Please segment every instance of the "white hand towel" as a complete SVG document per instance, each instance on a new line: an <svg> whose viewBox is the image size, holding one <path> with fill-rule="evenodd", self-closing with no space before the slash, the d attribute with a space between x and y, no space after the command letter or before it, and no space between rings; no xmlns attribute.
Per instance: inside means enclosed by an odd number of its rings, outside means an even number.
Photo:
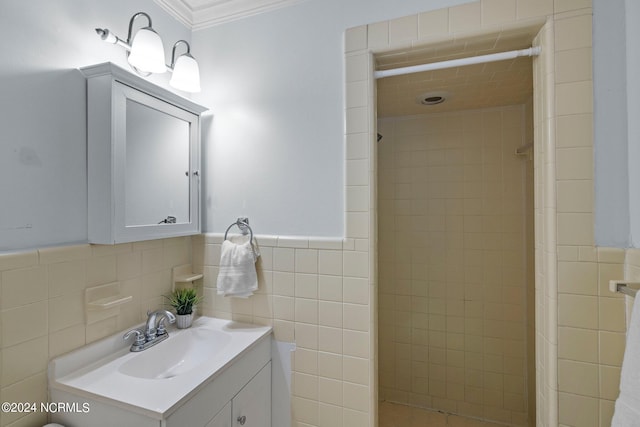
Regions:
<svg viewBox="0 0 640 427"><path fill-rule="evenodd" d="M223 242L221 250L221 255L217 285L218 295L230 296L246 298L252 295L258 288L257 274L255 266L259 253L256 246L252 245L248 236L239 236Z"/></svg>
<svg viewBox="0 0 640 427"><path fill-rule="evenodd" d="M612 422L612 427L640 427L640 307L640 294L634 301L629 327L626 338L626 345L621 372L620 393L616 401L614 415Z"/></svg>

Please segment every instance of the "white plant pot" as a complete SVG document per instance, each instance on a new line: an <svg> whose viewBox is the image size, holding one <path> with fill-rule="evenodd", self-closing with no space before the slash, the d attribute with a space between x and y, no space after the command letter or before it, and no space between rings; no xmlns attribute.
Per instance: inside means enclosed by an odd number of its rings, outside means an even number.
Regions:
<svg viewBox="0 0 640 427"><path fill-rule="evenodd" d="M182 329L188 328L191 326L193 319L194 313L192 312L191 314L181 315L176 315L176 324L177 328Z"/></svg>

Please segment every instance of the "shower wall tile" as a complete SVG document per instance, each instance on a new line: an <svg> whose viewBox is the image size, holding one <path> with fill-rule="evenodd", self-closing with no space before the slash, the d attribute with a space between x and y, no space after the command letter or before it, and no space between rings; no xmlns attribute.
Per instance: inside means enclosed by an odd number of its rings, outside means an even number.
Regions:
<svg viewBox="0 0 640 427"><path fill-rule="evenodd" d="M410 404L432 405L458 413L509 422L526 418L524 400L527 393L525 377L526 286L524 256L525 252L523 170L527 163L511 154L524 138L523 111L521 105L502 108L379 120L379 131L384 133L384 139L378 143L378 187L391 189L378 199L379 277L379 349L379 362L380 398Z"/></svg>
<svg viewBox="0 0 640 427"><path fill-rule="evenodd" d="M587 48L591 48L592 44L592 18L590 13L581 13L577 16L573 16L566 19L558 19L555 23L555 52L572 49Z"/></svg>
<svg viewBox="0 0 640 427"><path fill-rule="evenodd" d="M410 45L418 39L418 16L414 15L396 19L389 21L389 43L394 46Z"/></svg>
<svg viewBox="0 0 640 427"><path fill-rule="evenodd" d="M480 2L473 2L475 3L466 4L449 8L449 29L451 33L466 32L477 30L481 27L481 7Z"/></svg>
<svg viewBox="0 0 640 427"><path fill-rule="evenodd" d="M557 240L559 245L594 245L593 228L593 215L590 213L557 213L557 223L558 229Z"/></svg>
<svg viewBox="0 0 640 427"><path fill-rule="evenodd" d="M364 107L356 107L347 109L347 132L352 133L360 133L367 132L368 128L368 110Z"/></svg>
<svg viewBox="0 0 640 427"><path fill-rule="evenodd" d="M367 25L356 27L348 29L345 33L345 52L347 53L355 51L362 50L367 48Z"/></svg>
<svg viewBox="0 0 640 427"><path fill-rule="evenodd" d="M579 9L587 8L591 8L592 4L591 0L555 0L555 12L560 13L568 11L573 11Z"/></svg>
<svg viewBox="0 0 640 427"><path fill-rule="evenodd" d="M363 81L367 81L368 77L368 56L364 54L356 54L352 55L348 55L346 59L347 66L346 79L347 83Z"/></svg>
<svg viewBox="0 0 640 427"><path fill-rule="evenodd" d="M556 96L556 107L558 115L583 114L593 112L593 99L592 80L586 81L576 81L568 83L561 83L556 86L557 95Z"/></svg>
<svg viewBox="0 0 640 427"><path fill-rule="evenodd" d="M593 194L594 192L592 180L567 180L558 182L557 195L558 193L558 212L569 213L587 213L592 212L593 206Z"/></svg>
<svg viewBox="0 0 640 427"><path fill-rule="evenodd" d="M371 24L366 27L368 28L367 37L368 41L367 48L374 49L383 49L388 48L389 44L389 21L383 21L383 22Z"/></svg>
<svg viewBox="0 0 640 427"><path fill-rule="evenodd" d="M581 147L593 147L593 128L592 123L593 117L591 113L586 114L580 114L558 117L556 129L556 134L558 142L558 148Z"/></svg>
<svg viewBox="0 0 640 427"><path fill-rule="evenodd" d="M482 27L488 27L506 23L510 23L515 21L516 13L516 3L512 0L481 0L482 18Z"/></svg>
<svg viewBox="0 0 640 427"><path fill-rule="evenodd" d="M347 108L352 108L366 106L367 104L368 91L367 81L361 81L359 82L354 82L348 86L346 96L346 104Z"/></svg>
<svg viewBox="0 0 640 427"><path fill-rule="evenodd" d="M369 153L369 133L359 133L357 134L351 134L347 135L346 140L346 160L357 160L368 159Z"/></svg>
<svg viewBox="0 0 640 427"><path fill-rule="evenodd" d="M573 82L587 80L592 80L592 50L589 48L565 50L556 53L555 62L555 67L556 83Z"/></svg>
<svg viewBox="0 0 640 427"><path fill-rule="evenodd" d="M584 148L558 148L557 158L558 166L562 167L562 171L558 171L558 180L593 180L593 168L589 167L590 162L593 162L593 150L590 148Z"/></svg>
<svg viewBox="0 0 640 427"><path fill-rule="evenodd" d="M435 11L424 13L418 15L418 38L422 41L426 41L431 38L438 37L442 38L445 35L449 33L449 9L440 9Z"/></svg>

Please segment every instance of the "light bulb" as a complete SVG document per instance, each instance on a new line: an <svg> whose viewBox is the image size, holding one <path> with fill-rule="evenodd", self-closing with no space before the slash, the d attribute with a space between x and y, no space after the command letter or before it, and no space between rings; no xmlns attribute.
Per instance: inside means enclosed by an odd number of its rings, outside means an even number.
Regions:
<svg viewBox="0 0 640 427"><path fill-rule="evenodd" d="M164 55L164 49L162 41L159 35L150 27L144 27L137 32L131 44L131 50L128 59L130 65L143 72L162 73L166 72L166 67Z"/></svg>
<svg viewBox="0 0 640 427"><path fill-rule="evenodd" d="M200 92L200 76L198 63L190 54L186 53L180 56L179 56L175 63L173 70L173 74L170 80L170 85L175 88L187 92Z"/></svg>

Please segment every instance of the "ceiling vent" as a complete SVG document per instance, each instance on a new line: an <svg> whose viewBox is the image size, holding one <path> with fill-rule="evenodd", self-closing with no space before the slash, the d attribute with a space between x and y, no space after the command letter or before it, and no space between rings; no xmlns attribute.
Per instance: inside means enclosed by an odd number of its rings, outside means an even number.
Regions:
<svg viewBox="0 0 640 427"><path fill-rule="evenodd" d="M451 97L450 93L445 91L432 91L430 92L423 93L416 97L416 102L420 104L428 106L437 105L443 103Z"/></svg>

